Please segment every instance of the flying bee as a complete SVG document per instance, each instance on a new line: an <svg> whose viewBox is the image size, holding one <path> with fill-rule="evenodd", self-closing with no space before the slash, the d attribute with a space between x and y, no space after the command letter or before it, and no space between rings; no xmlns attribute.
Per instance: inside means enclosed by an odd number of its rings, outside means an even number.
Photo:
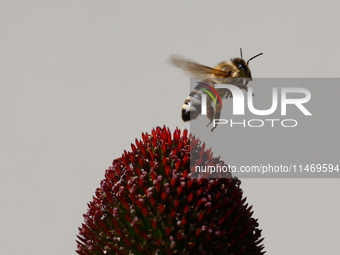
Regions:
<svg viewBox="0 0 340 255"><path fill-rule="evenodd" d="M233 58L228 62L222 62L213 68L203 65L179 55L171 55L169 61L176 66L184 70L186 74L193 78L200 78L204 80L198 84L186 99L181 109L182 119L185 122L197 118L201 113L201 102L202 94L206 94L205 90L202 90L202 85L208 85L214 88L216 84L229 84L234 85L248 92L247 84L252 80L251 72L249 68L249 61L263 54L263 53L258 54L251 58L246 62L243 58L242 53L242 49L240 49L241 58ZM210 121L207 126L215 119L219 119L220 117L222 106L220 101L216 99L215 110L212 105L213 98L207 96L207 116ZM224 98L232 97L230 90L226 89L216 89L216 91L220 98ZM217 127L216 126L210 130L212 131Z"/></svg>

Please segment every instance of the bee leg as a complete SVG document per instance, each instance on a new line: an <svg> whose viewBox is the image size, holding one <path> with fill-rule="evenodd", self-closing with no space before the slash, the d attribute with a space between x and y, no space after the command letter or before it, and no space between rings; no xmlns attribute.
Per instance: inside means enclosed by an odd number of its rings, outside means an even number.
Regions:
<svg viewBox="0 0 340 255"><path fill-rule="evenodd" d="M220 119L220 117L222 106L219 102L217 102L215 108L216 112L215 113L214 119ZM217 124L214 125L216 126L212 128L211 131L213 131L217 126Z"/></svg>
<svg viewBox="0 0 340 255"><path fill-rule="evenodd" d="M227 90L226 97L225 96L226 99L231 98L233 98L233 96L230 90Z"/></svg>
<svg viewBox="0 0 340 255"><path fill-rule="evenodd" d="M247 93L248 91L248 87L247 86L242 84L243 85L236 85L237 87L246 91Z"/></svg>
<svg viewBox="0 0 340 255"><path fill-rule="evenodd" d="M246 90L244 91L248 92L248 87L245 85L237 85L237 87L239 87L241 89ZM252 96L254 96L254 93L252 93Z"/></svg>
<svg viewBox="0 0 340 255"><path fill-rule="evenodd" d="M210 105L207 110L207 117L210 121L207 125L207 127L212 123L214 115L214 108Z"/></svg>

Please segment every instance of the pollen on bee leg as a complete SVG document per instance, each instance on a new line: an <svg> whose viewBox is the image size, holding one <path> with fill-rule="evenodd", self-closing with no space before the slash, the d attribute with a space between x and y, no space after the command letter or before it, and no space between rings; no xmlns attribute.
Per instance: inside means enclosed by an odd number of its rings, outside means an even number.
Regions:
<svg viewBox="0 0 340 255"><path fill-rule="evenodd" d="M214 115L214 108L211 106L209 106L207 110L207 117L210 121L207 125L207 127L212 123Z"/></svg>

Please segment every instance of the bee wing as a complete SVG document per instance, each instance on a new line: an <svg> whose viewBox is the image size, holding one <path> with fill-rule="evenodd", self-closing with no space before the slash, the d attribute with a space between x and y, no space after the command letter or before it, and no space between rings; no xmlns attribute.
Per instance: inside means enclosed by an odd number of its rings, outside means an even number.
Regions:
<svg viewBox="0 0 340 255"><path fill-rule="evenodd" d="M192 60L186 58L180 55L179 55L174 54L170 56L169 61L172 64L180 68L185 71L185 73L194 78L209 78L213 77L218 78L226 78L230 76L231 72L230 70L223 71L221 70L202 65Z"/></svg>

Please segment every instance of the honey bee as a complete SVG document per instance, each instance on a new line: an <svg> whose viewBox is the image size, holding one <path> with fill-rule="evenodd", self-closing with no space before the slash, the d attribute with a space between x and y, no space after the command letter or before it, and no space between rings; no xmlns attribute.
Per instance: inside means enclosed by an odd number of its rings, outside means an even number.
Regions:
<svg viewBox="0 0 340 255"><path fill-rule="evenodd" d="M186 99L181 109L182 119L184 122L192 120L198 117L201 113L201 99L202 95L207 93L201 89L202 85L208 85L214 88L216 84L232 84L248 92L247 84L252 80L251 72L249 68L249 61L263 54L263 53L258 54L251 58L246 62L243 58L242 53L242 49L240 49L241 58L233 58L228 62L222 62L213 68L203 65L179 55L171 55L169 61L169 62L185 71L186 74L193 78L202 78L204 80L192 90ZM216 101L215 108L213 108L212 103L213 99L211 97L207 97L207 116L210 121L207 125L208 127L214 119L219 119L220 117L222 106L219 100ZM230 90L226 89L215 89L220 98L224 98L232 97ZM216 124L215 127L210 130L213 131L217 126Z"/></svg>

